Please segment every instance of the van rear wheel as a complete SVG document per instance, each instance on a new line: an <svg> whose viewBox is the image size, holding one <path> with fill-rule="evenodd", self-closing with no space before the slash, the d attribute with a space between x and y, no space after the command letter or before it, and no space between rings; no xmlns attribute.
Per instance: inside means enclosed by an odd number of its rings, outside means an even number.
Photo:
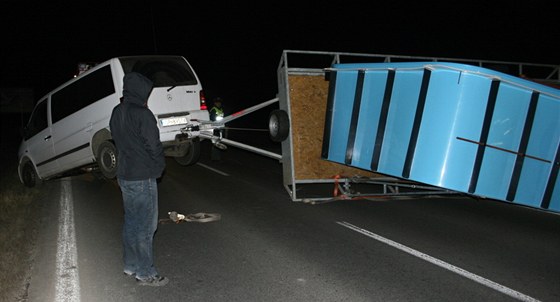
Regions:
<svg viewBox="0 0 560 302"><path fill-rule="evenodd" d="M113 142L109 141L105 141L101 143L98 149L97 161L99 170L104 177L108 179L112 179L116 177L117 171L117 151L115 146Z"/></svg>
<svg viewBox="0 0 560 302"><path fill-rule="evenodd" d="M200 155L200 141L198 138L194 138L196 139L189 140L187 144L187 151L185 155L180 157L174 157L177 163L178 163L183 166L189 166L194 164L199 161Z"/></svg>

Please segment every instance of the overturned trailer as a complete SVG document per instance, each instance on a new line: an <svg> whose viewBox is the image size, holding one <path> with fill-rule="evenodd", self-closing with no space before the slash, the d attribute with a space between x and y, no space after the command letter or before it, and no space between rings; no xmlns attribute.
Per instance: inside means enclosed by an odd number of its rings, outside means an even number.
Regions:
<svg viewBox="0 0 560 302"><path fill-rule="evenodd" d="M293 201L311 201L351 198L437 194L470 194L518 203L548 210L558 211L558 169L559 121L558 90L550 87L560 84L559 66L555 65L444 58L284 50L278 68L278 94L276 98L230 116L228 121L277 102L280 109L272 112L269 126L272 137L281 140L282 153L278 154L227 140L222 142L278 159L282 162L283 183ZM490 131L488 126L509 118L496 113L493 120L487 110L469 109L466 119L483 120L485 140L469 138L459 134L453 137L454 145L465 144L476 150L470 172L442 169L441 160L414 157L414 150L439 157L448 165L450 158L460 162L462 154L453 155L457 148L447 149L445 141L430 139L429 132L438 128L449 133L455 123L439 123L449 119L449 108L439 116L428 113L425 117L431 128L422 132L427 139L419 144L418 135L422 108L433 104L417 103L422 94L432 95L443 89L423 87L423 70L446 64L445 70L457 69L451 78L441 80L444 86L462 80L463 86L454 88L451 94L440 93L440 100L460 95L462 103L453 107L459 111L470 98L485 95L478 103L487 103L489 90L469 83L469 75L481 76L490 83L500 75L510 82L523 82L510 92L505 88L507 98L514 94L533 95L536 90L543 100L534 119L548 129L544 131L537 131L527 143L530 132L524 124L509 128L521 136L512 137L509 147L488 141L488 134L508 129L502 128ZM540 193L527 193L523 188L538 169L540 182L547 181ZM544 136L550 137L545 153L532 151L537 141L542 140ZM396 67L400 69L395 85L387 86L386 74L392 74ZM525 113L535 107L530 98L510 106L522 106ZM497 160L501 170L487 171L485 163ZM491 189L497 182L504 182L507 177L509 181L507 188ZM446 176L429 180L419 175L432 173ZM470 179L466 189L451 183L466 179ZM368 68L386 76L376 78L368 74ZM538 201L526 201L528 197L543 193ZM496 151L504 153L507 159L494 159ZM547 172L542 172L542 163L549 166ZM532 87L522 92L515 92L526 87ZM524 163L525 171L518 167ZM517 118L524 113L514 113ZM385 144L383 139L394 144ZM520 76L533 80L522 80ZM517 119L508 123L519 123Z"/></svg>
<svg viewBox="0 0 560 302"><path fill-rule="evenodd" d="M558 211L558 192L553 190L557 181L560 107L551 104L557 103L558 90L550 87L556 87L560 83L559 66L555 65L457 59L327 52L295 51L288 50L283 52L278 69L278 95L280 109L289 113L290 135L282 144L282 158L284 185L294 201L340 198L358 198L366 196L396 196L422 194L433 194L466 193ZM386 64L377 68L393 69L392 64L403 64L403 68L424 64L413 62L442 62L457 64L477 74L488 69L495 76L502 75L512 81L519 81L533 88L520 94L526 95L536 90L541 91L541 106L535 124L545 124L546 131L535 131L528 149L532 150L535 140L550 138L545 157L548 169L539 179L540 193L527 193L523 188L534 164L544 163L540 158L525 153L522 145L528 136L528 129L524 138L517 137L516 153L504 152L511 157L505 160L517 166L504 197L500 195L504 189L499 187L500 194L494 194L484 187L495 187L494 183L479 182L478 192L473 185L466 189L439 181L403 174L403 167L413 154L409 151L410 135L413 131L414 115L395 117L395 123L402 119L403 129L394 128L384 133L387 139L403 146L405 152L400 161L394 161L394 154L384 159L399 167L399 173L372 168L371 160L376 146L379 153L382 149L381 140L375 141L381 134L375 126L392 111L386 111L384 116L369 113L380 112L383 105L383 97L376 99L363 93L371 93L373 81L367 87L359 76L360 64ZM411 84L419 88L413 90L404 85L392 87L394 94L415 94L414 100L418 100L422 76L419 81ZM346 67L353 70L345 73L353 73L344 81L339 81L333 76L338 69ZM427 172L440 168L430 164L430 159L417 160ZM400 105L395 102L392 107L409 106L405 111L415 113L418 108L415 103ZM543 193L539 201L526 201L529 195ZM502 170L514 167L501 165L498 179L508 178ZM490 151L486 152L486 161L495 161L491 157L496 149L489 146ZM464 87L458 88L463 93L468 89L484 94L478 87ZM493 177L482 170L473 172L480 177ZM408 133L408 139L398 139L398 131ZM524 175L519 176L521 161L525 161ZM453 126L436 122L434 127L448 128ZM376 93L382 97L386 87L380 86ZM485 110L478 111L475 107L474 115L484 116ZM423 141L422 144L445 144L441 142ZM448 178L456 179L462 172L456 172ZM312 188L323 187L327 188L320 193ZM530 102L521 101L528 110ZM451 99L453 95L443 95L443 99ZM424 149L430 154L431 145ZM511 97L503 87L506 98ZM479 151L479 162L484 151ZM523 129L523 123L515 129ZM533 80L522 80L519 76ZM438 120L437 115L429 119ZM465 76L466 72L457 71ZM439 151L442 147L433 147Z"/></svg>

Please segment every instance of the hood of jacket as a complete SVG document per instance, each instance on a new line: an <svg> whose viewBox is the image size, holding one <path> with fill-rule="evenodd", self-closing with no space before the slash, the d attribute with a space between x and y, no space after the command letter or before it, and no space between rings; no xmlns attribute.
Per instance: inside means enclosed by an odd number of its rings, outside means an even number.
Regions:
<svg viewBox="0 0 560 302"><path fill-rule="evenodd" d="M123 79L123 101L143 106L147 101L153 87L153 84L151 80L139 73L135 72L131 72L126 74Z"/></svg>

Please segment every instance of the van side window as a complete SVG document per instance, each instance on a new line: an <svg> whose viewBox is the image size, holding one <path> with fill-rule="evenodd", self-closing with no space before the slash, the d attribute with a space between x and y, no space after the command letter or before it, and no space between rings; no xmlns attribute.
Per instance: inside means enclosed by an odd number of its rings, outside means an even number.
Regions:
<svg viewBox="0 0 560 302"><path fill-rule="evenodd" d="M24 137L26 140L31 137L40 132L48 127L47 112L47 103L46 99L39 103L35 108L26 127Z"/></svg>
<svg viewBox="0 0 560 302"><path fill-rule="evenodd" d="M79 79L55 93L51 97L51 106L52 122L53 124L81 109L103 98L115 93L115 90L111 73L110 64Z"/></svg>

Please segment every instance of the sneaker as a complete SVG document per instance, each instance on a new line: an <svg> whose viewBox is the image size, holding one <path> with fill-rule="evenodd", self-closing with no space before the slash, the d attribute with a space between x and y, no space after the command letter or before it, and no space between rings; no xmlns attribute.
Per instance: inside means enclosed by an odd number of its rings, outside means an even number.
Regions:
<svg viewBox="0 0 560 302"><path fill-rule="evenodd" d="M137 278L136 279L138 285L153 286L162 286L166 285L169 281L169 279L168 278L157 275L145 279L141 279Z"/></svg>

